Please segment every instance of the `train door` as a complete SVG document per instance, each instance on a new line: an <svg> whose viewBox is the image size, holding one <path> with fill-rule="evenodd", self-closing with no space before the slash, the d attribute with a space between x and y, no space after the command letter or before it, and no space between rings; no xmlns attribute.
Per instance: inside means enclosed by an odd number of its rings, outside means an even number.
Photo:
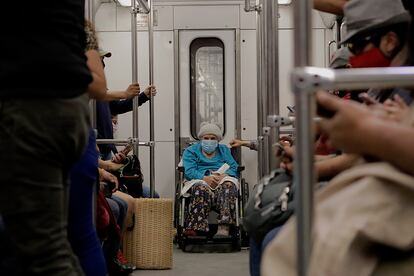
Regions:
<svg viewBox="0 0 414 276"><path fill-rule="evenodd" d="M179 71L180 79L179 83L180 97L180 132L181 150L185 147L185 142L196 140L201 122L214 122L221 126L224 136L222 143L228 144L235 136L236 118L235 94L236 90L235 34L235 30L179 30Z"/></svg>

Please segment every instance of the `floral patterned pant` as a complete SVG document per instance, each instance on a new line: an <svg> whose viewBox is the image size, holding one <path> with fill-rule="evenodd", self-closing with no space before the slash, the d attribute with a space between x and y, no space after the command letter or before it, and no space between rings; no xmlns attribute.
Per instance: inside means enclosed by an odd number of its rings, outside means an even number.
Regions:
<svg viewBox="0 0 414 276"><path fill-rule="evenodd" d="M218 220L218 224L234 224L236 220L236 202L238 194L237 188L235 184L231 182L224 182L218 186L216 190L211 190L206 184L198 183L193 186L190 191L190 202L187 214L186 215L186 229L208 232L209 228L208 220L209 214L212 209L219 212Z"/></svg>

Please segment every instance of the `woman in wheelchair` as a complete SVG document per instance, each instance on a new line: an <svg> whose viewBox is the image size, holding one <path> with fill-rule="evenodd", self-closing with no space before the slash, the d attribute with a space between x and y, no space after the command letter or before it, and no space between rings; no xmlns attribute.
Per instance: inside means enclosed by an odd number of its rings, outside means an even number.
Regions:
<svg viewBox="0 0 414 276"><path fill-rule="evenodd" d="M229 237L230 224L231 225L236 223L236 204L238 196L238 165L232 156L229 147L218 143L222 138L222 130L215 124L209 123L205 123L201 125L198 137L202 142L193 145L186 149L183 154L183 159L184 173L186 181L184 188L190 195L190 201L186 216L185 225L186 229L184 234L187 236L206 235L209 230L209 226L208 219L210 211L213 209L219 213L218 218L218 230L214 238Z"/></svg>

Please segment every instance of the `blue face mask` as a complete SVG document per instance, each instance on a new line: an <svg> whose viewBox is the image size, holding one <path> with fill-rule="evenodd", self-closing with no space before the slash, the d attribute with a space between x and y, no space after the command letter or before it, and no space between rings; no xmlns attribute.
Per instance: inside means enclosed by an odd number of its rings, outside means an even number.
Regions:
<svg viewBox="0 0 414 276"><path fill-rule="evenodd" d="M213 153L216 149L218 146L218 141L216 140L203 140L202 139L201 144L203 151L209 154Z"/></svg>

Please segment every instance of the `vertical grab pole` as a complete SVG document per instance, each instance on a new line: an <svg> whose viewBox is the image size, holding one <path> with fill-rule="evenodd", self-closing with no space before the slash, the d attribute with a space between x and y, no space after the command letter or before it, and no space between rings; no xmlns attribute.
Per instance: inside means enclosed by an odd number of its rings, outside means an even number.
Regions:
<svg viewBox="0 0 414 276"><path fill-rule="evenodd" d="M265 54L264 66L266 77L265 76L266 84L264 93L265 97L265 100L263 104L267 105L267 113L263 114L265 116L264 123L267 127L267 116L275 114L279 114L279 75L278 42L278 0L267 0L263 2L262 13L264 18L263 23L263 47ZM264 153L267 155L267 173L276 168L276 156L273 154L272 145L278 142L279 136L279 130L274 131L267 128L269 132L267 135L267 152Z"/></svg>
<svg viewBox="0 0 414 276"><path fill-rule="evenodd" d="M258 146L258 179L260 180L265 175L264 170L264 163L263 156L264 158L263 141L263 128L264 124L263 120L263 116L264 110L263 112L262 81L262 37L263 33L261 21L262 17L260 9L256 15L256 24L257 54L257 124ZM261 6L261 0L257 0L256 4L257 8Z"/></svg>
<svg viewBox="0 0 414 276"><path fill-rule="evenodd" d="M303 276L307 275L308 266L310 261L311 247L312 216L313 210L313 189L315 180L314 165L314 147L313 139L314 135L312 118L315 116L315 103L314 94L307 91L302 91L293 87L295 96L296 113L297 123L296 127L297 131L297 142L295 158L296 162L294 172L294 180L298 186L297 225L297 253L298 275ZM301 67L309 65L312 49L311 22L312 0L298 0L294 2L295 41L295 67Z"/></svg>
<svg viewBox="0 0 414 276"><path fill-rule="evenodd" d="M150 96L150 139L151 143L150 150L150 192L151 198L154 198L155 192L155 141L154 118L154 98L151 91ZM149 45L149 81L150 85L154 85L154 48L153 50L154 44L154 30L153 32L154 24L154 17L153 4L153 0L148 1L149 6L148 23L148 31L149 39L148 37Z"/></svg>
<svg viewBox="0 0 414 276"><path fill-rule="evenodd" d="M137 15L138 11L137 4L135 0L130 0L132 1L131 20L131 43L132 65L132 83L138 83L138 46L137 23ZM139 141L139 128L138 130L139 118L138 108L139 106L138 101L138 97L134 97L133 102L133 137ZM139 150L138 143L135 143L133 147L134 154L138 156Z"/></svg>
<svg viewBox="0 0 414 276"><path fill-rule="evenodd" d="M261 149L262 159L262 170L263 176L270 173L269 159L268 152L270 151L269 144L269 138L268 133L265 132L265 128L267 119L268 109L268 103L267 93L269 86L268 79L269 63L269 53L266 47L268 39L267 30L265 9L268 5L269 0L262 0L260 5L261 9L260 16L261 42L261 80L260 78L261 86L260 92L261 100L261 127L262 145Z"/></svg>

